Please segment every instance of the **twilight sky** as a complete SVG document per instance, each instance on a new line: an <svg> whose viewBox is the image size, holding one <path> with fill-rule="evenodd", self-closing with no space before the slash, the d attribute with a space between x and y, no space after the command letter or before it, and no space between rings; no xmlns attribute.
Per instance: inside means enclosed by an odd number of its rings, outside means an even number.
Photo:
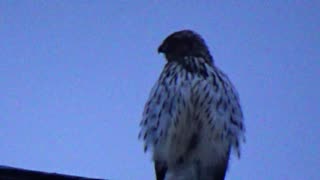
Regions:
<svg viewBox="0 0 320 180"><path fill-rule="evenodd" d="M165 62L163 57L156 52L157 47L166 36L175 31L188 28L197 31L205 38L218 66L227 73L239 91L244 112L247 132L247 141L243 148L241 160L232 156L227 180L246 180L250 179L267 180L313 180L320 179L319 169L320 165L320 79L320 1L272 1L260 2L251 0L239 2L235 1L135 1L82 1L0 1L0 164L30 169L117 180L146 180L153 179L154 173L149 154L144 154L142 144L137 138L140 121L145 101Z"/></svg>

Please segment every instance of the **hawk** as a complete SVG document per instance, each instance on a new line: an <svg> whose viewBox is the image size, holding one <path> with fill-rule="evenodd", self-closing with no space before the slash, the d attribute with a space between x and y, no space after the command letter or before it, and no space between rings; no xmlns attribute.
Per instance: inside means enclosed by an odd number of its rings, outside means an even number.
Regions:
<svg viewBox="0 0 320 180"><path fill-rule="evenodd" d="M166 63L160 76L152 89L144 109L142 120L140 124L141 129L138 137L144 141L144 151L151 151L154 163L157 180L224 180L227 169L230 153L235 152L240 158L240 146L244 139L244 134L245 130L243 120L243 114L241 108L237 91L225 73L222 72L215 64L207 46L203 38L197 33L191 30L182 30L171 34L161 44L158 49L158 53L163 53L166 59Z"/></svg>

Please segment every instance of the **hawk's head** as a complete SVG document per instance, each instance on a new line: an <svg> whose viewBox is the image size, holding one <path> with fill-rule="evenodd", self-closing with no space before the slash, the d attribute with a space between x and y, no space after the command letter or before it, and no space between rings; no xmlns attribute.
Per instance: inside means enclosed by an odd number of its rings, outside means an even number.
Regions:
<svg viewBox="0 0 320 180"><path fill-rule="evenodd" d="M181 31L175 32L168 36L159 47L158 50L159 53L164 53L166 57L167 61L178 61L182 60L186 57L200 57L204 58L207 62L212 62L212 58L209 51L207 46L204 40L200 35L193 31L189 30L183 30Z"/></svg>

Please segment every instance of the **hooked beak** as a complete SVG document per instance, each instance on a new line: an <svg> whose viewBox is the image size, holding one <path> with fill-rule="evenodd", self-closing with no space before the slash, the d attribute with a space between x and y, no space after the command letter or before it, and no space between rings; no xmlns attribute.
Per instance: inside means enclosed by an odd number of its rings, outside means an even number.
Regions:
<svg viewBox="0 0 320 180"><path fill-rule="evenodd" d="M165 53L166 49L167 49L167 45L163 43L163 44L160 45L158 49L158 53Z"/></svg>

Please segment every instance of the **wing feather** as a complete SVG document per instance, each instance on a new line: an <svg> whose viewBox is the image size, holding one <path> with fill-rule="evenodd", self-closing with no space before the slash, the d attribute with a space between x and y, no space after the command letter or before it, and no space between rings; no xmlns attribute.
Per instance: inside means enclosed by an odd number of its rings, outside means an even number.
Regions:
<svg viewBox="0 0 320 180"><path fill-rule="evenodd" d="M141 130L139 136L144 139L145 145L145 150L148 150L150 147L154 149L158 144L165 143L167 144L169 142L164 142L171 128L178 124L180 119L184 119L188 112L187 108L190 107L188 103L191 96L190 86L184 81L182 81L182 76L185 76L185 72L177 73L177 65L172 65L166 66L161 75L159 79L153 87L150 94L144 109L143 118L140 124L141 126Z"/></svg>

